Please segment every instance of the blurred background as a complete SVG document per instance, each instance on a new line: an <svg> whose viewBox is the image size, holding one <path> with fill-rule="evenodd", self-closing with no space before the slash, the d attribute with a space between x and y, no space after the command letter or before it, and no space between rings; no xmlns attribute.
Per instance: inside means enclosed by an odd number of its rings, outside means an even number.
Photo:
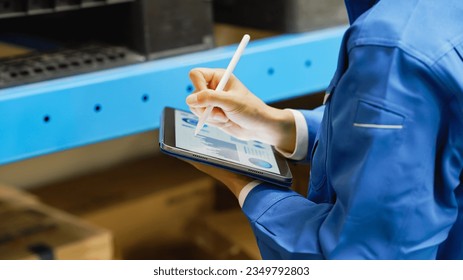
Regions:
<svg viewBox="0 0 463 280"><path fill-rule="evenodd" d="M165 82L146 82L143 86L173 95L168 98L154 94L141 95L142 101L148 105L146 112L135 108L124 108L126 91L144 92L135 79L188 80L187 69L205 59L205 66L226 67L227 56L246 32L257 43L249 48L249 57L263 56L256 61L265 61L279 53L280 57L271 68L264 64L266 77L284 73L276 94L258 84L266 82L255 74L258 62L237 73L238 78L257 84L252 90L265 101L279 108L311 109L321 105L324 88L334 70L341 31L328 31L347 24L343 0L273 0L269 1L217 0L0 0L0 132L0 259L259 259L260 255L249 225L233 195L217 182L177 159L159 153L158 141L159 108L165 106L184 106L185 93L179 94ZM299 57L312 72L324 73L322 81L285 64L286 48ZM295 180L293 188L305 196L307 190L309 167L291 164ZM81 104L91 99L93 112L103 114L113 101L118 107L109 113L103 124L79 113L87 108ZM106 90L119 87L124 84L119 93L102 97L107 103L94 103L94 98ZM36 117L49 126L60 123L49 131L39 130L30 120ZM326 51L315 53L310 61L305 58L313 46ZM55 115L45 110L68 115L59 123ZM300 74L302 81L287 79ZM62 108L68 103L74 105L72 110ZM296 43L298 52L290 48Z"/></svg>

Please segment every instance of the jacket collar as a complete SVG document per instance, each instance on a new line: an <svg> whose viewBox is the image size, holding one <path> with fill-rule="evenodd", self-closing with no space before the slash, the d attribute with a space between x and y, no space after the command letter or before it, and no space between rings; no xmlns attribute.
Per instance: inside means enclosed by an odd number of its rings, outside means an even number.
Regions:
<svg viewBox="0 0 463 280"><path fill-rule="evenodd" d="M345 3L350 22L351 24L366 11L372 7L378 2L381 0L345 0Z"/></svg>

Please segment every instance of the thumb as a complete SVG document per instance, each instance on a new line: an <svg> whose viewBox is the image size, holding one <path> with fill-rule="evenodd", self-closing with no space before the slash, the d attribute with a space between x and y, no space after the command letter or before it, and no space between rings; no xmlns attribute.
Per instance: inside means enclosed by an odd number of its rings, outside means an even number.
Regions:
<svg viewBox="0 0 463 280"><path fill-rule="evenodd" d="M218 107L224 110L228 111L232 110L238 106L236 96L232 94L225 92L219 92L212 90L204 90L195 94L191 94L191 95L187 97L186 101L189 106L194 108L197 107L207 107L209 106Z"/></svg>

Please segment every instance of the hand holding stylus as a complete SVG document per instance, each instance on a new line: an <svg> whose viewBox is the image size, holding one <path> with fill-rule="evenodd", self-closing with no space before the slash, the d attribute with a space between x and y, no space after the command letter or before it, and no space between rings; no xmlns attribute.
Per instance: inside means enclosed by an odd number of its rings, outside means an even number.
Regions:
<svg viewBox="0 0 463 280"><path fill-rule="evenodd" d="M274 108L266 104L256 96L235 76L231 74L232 70L236 64L237 60L227 70L206 68L196 68L190 71L190 78L195 88L195 92L191 94L186 98L186 102L192 112L204 121L197 126L198 132L209 115L208 124L215 126L238 139L247 140L255 140L272 145L284 151L291 152L294 150L296 132L295 127L294 116L290 111Z"/></svg>
<svg viewBox="0 0 463 280"><path fill-rule="evenodd" d="M223 91L239 60L251 37L247 34L245 34L242 39L229 64L218 85L215 90L219 92L219 91ZM200 117L197 126L195 130L195 136L200 132L212 111L214 106L209 106Z"/></svg>

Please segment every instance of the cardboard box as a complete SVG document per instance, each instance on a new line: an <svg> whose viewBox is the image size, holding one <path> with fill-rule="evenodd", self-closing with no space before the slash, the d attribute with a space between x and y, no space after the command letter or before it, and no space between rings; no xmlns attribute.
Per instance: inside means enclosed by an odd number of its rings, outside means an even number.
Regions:
<svg viewBox="0 0 463 280"><path fill-rule="evenodd" d="M19 190L17 188L6 185L0 183L0 201L7 201L10 203L19 203L23 204L30 203L32 204L39 203L39 199L35 196L27 192Z"/></svg>
<svg viewBox="0 0 463 280"><path fill-rule="evenodd" d="M256 40L274 36L283 34L280 32L270 31L261 29L246 27L235 25L230 24L216 23L214 26L214 38L216 46L224 46L232 44L236 44L240 42L244 34L249 34L252 40Z"/></svg>
<svg viewBox="0 0 463 280"><path fill-rule="evenodd" d="M249 223L247 219L240 209L237 209L211 214L200 219L191 224L190 230L193 241L197 246L215 258L221 260L257 260L261 259L260 253L257 245L256 240Z"/></svg>
<svg viewBox="0 0 463 280"><path fill-rule="evenodd" d="M118 258L127 259L188 259L197 257L187 254L183 248L189 244L189 234L186 230L186 226L199 217L211 212L214 204L214 189L215 181L197 170L188 164L168 156L160 155L150 158L136 161L74 179L36 189L32 192L46 203L77 216L87 221L110 230L114 236Z"/></svg>
<svg viewBox="0 0 463 280"><path fill-rule="evenodd" d="M6 260L11 259L15 260L36 259L87 259L91 260L98 259L112 259L112 238L110 232L86 223L74 217L40 203L33 196L12 188L1 186L0 191L0 259Z"/></svg>

